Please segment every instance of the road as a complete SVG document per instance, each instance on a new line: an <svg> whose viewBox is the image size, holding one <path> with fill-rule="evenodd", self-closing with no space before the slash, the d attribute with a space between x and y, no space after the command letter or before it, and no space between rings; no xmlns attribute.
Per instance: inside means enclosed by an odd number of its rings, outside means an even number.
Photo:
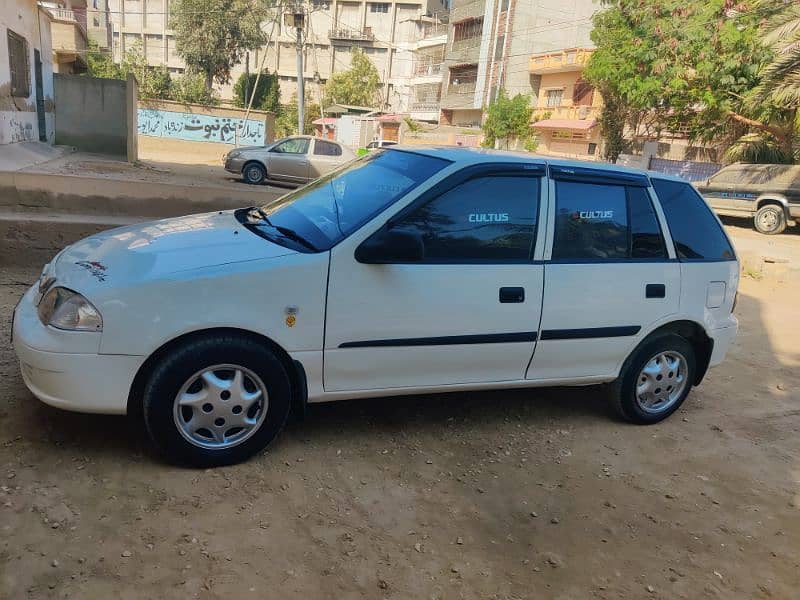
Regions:
<svg viewBox="0 0 800 600"><path fill-rule="evenodd" d="M797 318L798 271L780 275L754 273L743 277L737 310L742 330L725 364L711 371L678 413L660 425L640 428L614 420L604 406L602 388L527 390L357 401L311 406L305 423L292 424L269 451L242 465L213 470L188 470L164 464L149 448L140 425L125 418L70 414L40 404L25 389L7 336L12 308L39 268L0 269L0 597L7 598L462 598L726 598L796 598L800 579L800 410L797 403L800 380L800 322Z"/></svg>

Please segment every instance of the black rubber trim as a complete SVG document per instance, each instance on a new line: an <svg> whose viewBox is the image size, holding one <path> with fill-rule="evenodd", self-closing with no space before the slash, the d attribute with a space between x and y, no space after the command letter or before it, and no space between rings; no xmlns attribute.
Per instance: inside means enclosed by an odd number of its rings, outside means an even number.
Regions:
<svg viewBox="0 0 800 600"><path fill-rule="evenodd" d="M484 334L415 338L385 339L347 342L340 344L338 348L394 347L423 346L450 345L506 343L531 342L537 341L537 332L516 332L512 333Z"/></svg>
<svg viewBox="0 0 800 600"><path fill-rule="evenodd" d="M576 182L602 184L618 184L640 187L649 187L649 180L645 174L635 173L625 171L609 170L581 167L569 167L557 165L550 165L549 170L550 178L554 180L571 181Z"/></svg>
<svg viewBox="0 0 800 600"><path fill-rule="evenodd" d="M581 339L631 336L635 335L641 330L641 326L619 326L617 327L608 327L573 329L565 329L543 330L540 336L540 340L558 340Z"/></svg>

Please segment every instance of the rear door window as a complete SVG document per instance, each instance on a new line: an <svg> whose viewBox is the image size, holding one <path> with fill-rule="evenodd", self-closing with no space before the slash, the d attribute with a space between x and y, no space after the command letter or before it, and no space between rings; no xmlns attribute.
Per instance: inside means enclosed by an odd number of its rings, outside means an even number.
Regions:
<svg viewBox="0 0 800 600"><path fill-rule="evenodd" d="M689 183L652 178L652 183L666 217L679 259L686 261L716 261L735 260L735 253L721 226L704 200Z"/></svg>
<svg viewBox="0 0 800 600"><path fill-rule="evenodd" d="M662 233L646 188L612 183L597 183L560 180L556 183L556 212L555 235L552 256L553 260L572 261L595 261L637 259L665 259L667 255Z"/></svg>

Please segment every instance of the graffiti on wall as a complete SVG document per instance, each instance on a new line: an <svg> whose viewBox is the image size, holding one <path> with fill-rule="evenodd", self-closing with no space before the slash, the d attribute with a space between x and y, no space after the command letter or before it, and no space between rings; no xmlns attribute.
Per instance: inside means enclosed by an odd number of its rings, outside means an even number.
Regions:
<svg viewBox="0 0 800 600"><path fill-rule="evenodd" d="M242 145L261 145L265 143L265 123L258 120L208 115L202 115L155 109L139 108L137 112L138 131L140 135L195 141L202 141L228 143L238 143Z"/></svg>

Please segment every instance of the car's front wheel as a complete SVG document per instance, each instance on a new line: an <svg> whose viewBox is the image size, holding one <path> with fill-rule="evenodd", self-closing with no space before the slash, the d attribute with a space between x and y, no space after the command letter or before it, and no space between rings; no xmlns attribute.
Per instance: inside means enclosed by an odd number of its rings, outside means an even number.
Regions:
<svg viewBox="0 0 800 600"><path fill-rule="evenodd" d="M636 349L624 364L619 377L610 387L610 398L612 406L623 419L639 424L653 424L665 419L679 408L689 394L695 378L696 361L693 346L684 338L674 333L664 333L646 341Z"/></svg>
<svg viewBox="0 0 800 600"><path fill-rule="evenodd" d="M756 214L754 220L754 225L757 231L763 234L769 235L780 234L786 229L787 223L785 212L782 206L775 204L766 204L759 209Z"/></svg>
<svg viewBox="0 0 800 600"><path fill-rule="evenodd" d="M196 466L206 467L237 463L264 449L279 434L287 419L291 405L290 380L281 362L270 349L256 340L232 334L212 334L206 337L194 339L172 351L155 368L145 388L143 403L145 422L151 438L168 459Z"/></svg>
<svg viewBox="0 0 800 600"><path fill-rule="evenodd" d="M265 167L261 164L257 162L249 162L244 165L242 172L243 181L248 184L257 185L263 184L267 177L267 173Z"/></svg>

